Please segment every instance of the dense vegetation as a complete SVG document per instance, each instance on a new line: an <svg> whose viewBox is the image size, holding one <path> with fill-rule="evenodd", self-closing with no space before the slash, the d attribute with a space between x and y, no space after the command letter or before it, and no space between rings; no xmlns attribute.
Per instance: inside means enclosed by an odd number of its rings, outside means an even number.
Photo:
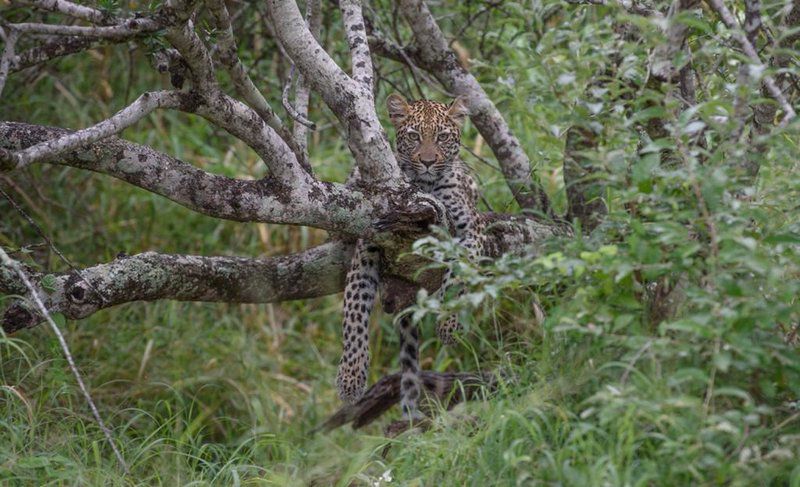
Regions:
<svg viewBox="0 0 800 487"><path fill-rule="evenodd" d="M771 101L760 92L760 80L713 11L705 7L681 18L690 28L691 63L697 74L696 99L687 104L671 83L653 83L647 59L666 40L658 24L617 5L573 5L557 0L524 2L430 2L446 33L456 38L471 68L523 143L559 213L567 205L561 171L568 127L591 126L597 143L586 151L607 203L608 215L596 230L554 240L522 256L507 256L477 268L462 260L459 270L470 291L441 305L422 296L414 312L424 328L423 366L435 370L502 370L507 379L495 393L436 417L430 430L387 439L377 423L357 432L345 427L328 434L311 433L339 404L333 384L340 347L341 296L275 305L236 305L169 302L135 303L100 312L83 321L61 321L77 361L133 473L123 476L69 373L55 337L43 326L0 339L0 481L25 485L205 484L348 485L709 485L800 485L800 359L798 345L800 256L798 122L759 134L749 121L751 107ZM313 229L229 222L205 217L111 178L57 166L36 166L0 176L0 186L25 208L58 248L80 267L147 250L214 255L279 255L325 241L325 232ZM147 46L129 50L123 45L100 48L10 77L0 102L2 119L77 128L91 125L124 106L135 93L168 85L169 80L148 66ZM129 140L145 143L218 174L259 178L264 166L244 144L192 117L161 110L124 133ZM242 38L240 52L278 107L285 66L260 27L257 8L245 8L236 28L253 34ZM315 171L325 179L344 181L352 162L331 114L314 98L310 118L319 123L309 150ZM6 200L0 200L0 245L42 269L65 270L65 265ZM487 161L462 153L480 179L487 210L518 211L501 175L468 122L463 143ZM794 84L799 73L794 46L774 46L799 28L781 25L792 4L780 1L763 4L764 31L756 38L763 60L782 53L794 61L779 72ZM376 314L370 383L398 367L392 316ZM431 332L437 315L458 310L469 331L459 345L444 349ZM409 70L384 60L376 100L398 89L418 95ZM324 16L326 47L338 60L348 57L336 9L329 8ZM445 237L422 239L414 250L440 260L461 250ZM375 18L393 31L392 1L370 1ZM642 129L656 121L664 126L659 138ZM420 78L424 96L444 97ZM747 164L760 166L757 178L748 177Z"/></svg>

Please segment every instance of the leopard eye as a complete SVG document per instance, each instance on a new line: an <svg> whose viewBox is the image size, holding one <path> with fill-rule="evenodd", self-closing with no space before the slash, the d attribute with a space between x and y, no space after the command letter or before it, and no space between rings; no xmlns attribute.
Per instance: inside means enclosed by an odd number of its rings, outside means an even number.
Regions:
<svg viewBox="0 0 800 487"><path fill-rule="evenodd" d="M449 133L440 133L439 135L438 133L437 140L439 142L444 142L448 140L449 138Z"/></svg>
<svg viewBox="0 0 800 487"><path fill-rule="evenodd" d="M408 135L409 139L416 142L420 140L420 135L416 132L409 132Z"/></svg>

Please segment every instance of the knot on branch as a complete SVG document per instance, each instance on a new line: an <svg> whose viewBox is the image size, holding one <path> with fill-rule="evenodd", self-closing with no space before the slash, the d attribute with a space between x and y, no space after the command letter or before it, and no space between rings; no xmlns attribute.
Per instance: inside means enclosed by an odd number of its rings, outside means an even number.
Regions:
<svg viewBox="0 0 800 487"><path fill-rule="evenodd" d="M99 304L97 301L102 301L102 299L86 280L81 277L76 271L69 275L63 286L64 295L72 306L86 307L94 309Z"/></svg>
<svg viewBox="0 0 800 487"><path fill-rule="evenodd" d="M3 330L7 334L11 334L22 329L33 327L41 321L41 316L31 310L21 301L17 301L7 308L3 314L0 324Z"/></svg>

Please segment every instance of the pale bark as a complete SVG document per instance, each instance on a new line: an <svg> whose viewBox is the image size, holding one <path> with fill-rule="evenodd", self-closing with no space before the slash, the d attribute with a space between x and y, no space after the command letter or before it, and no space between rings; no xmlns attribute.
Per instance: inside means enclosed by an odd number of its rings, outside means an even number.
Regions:
<svg viewBox="0 0 800 487"><path fill-rule="evenodd" d="M119 257L111 262L71 272L51 275L47 289L42 286L45 274L28 272L49 311L62 313L69 319L84 318L104 308L137 301L152 301L161 299L242 303L265 303L317 297L338 292L343 286L345 270L352 253L352 246L338 242L332 242L292 255L264 259L160 254L153 252ZM42 316L19 301L6 309L2 319L3 330L7 333L34 326L42 320ZM25 295L24 288L9 266L0 266L0 293Z"/></svg>
<svg viewBox="0 0 800 487"><path fill-rule="evenodd" d="M551 210L549 199L540 184L533 179L534 168L518 140L499 111L478 82L459 62L427 6L423 0L400 0L400 9L414 35L415 47L412 52L415 60L422 67L433 74L447 89L455 95L464 97L469 111L470 118L497 158L505 178L517 201L523 209L537 210L548 215Z"/></svg>
<svg viewBox="0 0 800 487"><path fill-rule="evenodd" d="M148 147L112 137L95 144L63 153L56 163L106 174L165 197L190 209L214 217L238 221L277 223L312 226L352 236L372 235L371 223L394 212L405 213L413 219L421 209L412 205L416 194L413 190L405 189L385 192L377 199L374 194L348 188L341 184L318 181L306 176L302 183L290 186L272 177L257 181L233 179L213 174ZM13 122L0 122L0 148L13 151L68 134L68 130ZM429 217L422 213L422 221Z"/></svg>
<svg viewBox="0 0 800 487"><path fill-rule="evenodd" d="M393 185L402 180L401 172L376 113L371 91L347 75L323 49L309 30L294 0L269 0L268 6L275 30L280 42L311 88L320 94L345 128L349 147L364 179L378 185Z"/></svg>

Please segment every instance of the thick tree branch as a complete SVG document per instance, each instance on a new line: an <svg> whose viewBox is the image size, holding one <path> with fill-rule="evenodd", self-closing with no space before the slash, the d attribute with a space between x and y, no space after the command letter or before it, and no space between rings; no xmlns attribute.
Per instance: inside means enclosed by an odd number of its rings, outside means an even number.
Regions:
<svg viewBox="0 0 800 487"><path fill-rule="evenodd" d="M290 224L311 226L353 236L365 236L373 234L372 222L389 214L417 215L431 223L437 221L431 216L432 208L413 204L419 194L409 188L372 194L348 188L343 185L317 181L307 175L296 185L290 186L273 177L257 181L233 179L209 173L146 146L135 144L112 136L101 142L63 153L56 163L106 174L165 197L195 211L211 216L230 220ZM69 134L68 130L13 122L0 122L0 148L13 151Z"/></svg>
<svg viewBox="0 0 800 487"><path fill-rule="evenodd" d="M26 68L61 57L85 51L100 44L101 40L93 38L83 37L63 37L50 41L46 42L36 47L31 48L18 54L11 59L10 72L15 73Z"/></svg>
<svg viewBox="0 0 800 487"><path fill-rule="evenodd" d="M192 100L192 93L187 96L191 98L180 107L185 111L198 114L243 141L259 155L269 168L272 175L291 185L297 185L313 181L309 170L303 167L295 152L278 133L269 126L257 112L241 102L227 95L217 88L213 88L208 92L201 92L197 98Z"/></svg>
<svg viewBox="0 0 800 487"><path fill-rule="evenodd" d="M293 145L293 139L280 119L273 110L265 98L252 81L238 55L236 42L227 8L222 0L209 0L207 5L218 29L216 53L220 61L228 71L237 93L250 107L254 109L269 126L288 144ZM311 172L310 167L307 163L307 156L300 150L295 150L307 172Z"/></svg>
<svg viewBox="0 0 800 487"><path fill-rule="evenodd" d="M213 91L217 86L213 63L209 52L195 31L192 20L188 20L178 25L168 28L166 32L166 38L181 55L189 68L193 85L203 92Z"/></svg>
<svg viewBox="0 0 800 487"><path fill-rule="evenodd" d="M352 254L352 246L338 242L331 242L294 255L264 259L160 254L153 252L118 258L108 264L101 264L74 272L52 275L45 290L42 281L44 274L39 273L32 276L48 311L62 313L69 319L85 318L103 308L136 301L152 301L162 299L241 303L264 303L316 297L334 293L342 289L347 266ZM38 324L42 319L40 314L26 308L22 302L17 302L5 310L2 322L3 329L9 333ZM10 275L13 270L4 265L0 270L0 291L24 295L19 282Z"/></svg>
<svg viewBox="0 0 800 487"><path fill-rule="evenodd" d="M322 48L311 33L294 0L268 0L270 17L278 39L312 89L320 94L325 102L345 127L349 146L365 180L378 184L396 185L403 177L376 113L371 91L349 77Z"/></svg>
<svg viewBox="0 0 800 487"><path fill-rule="evenodd" d="M352 78L361 85L372 94L373 82L373 70L371 56L366 34L364 19L360 0L340 0L340 6L345 30L351 54L352 70Z"/></svg>
<svg viewBox="0 0 800 487"><path fill-rule="evenodd" d="M70 319L84 318L102 309L128 302L166 300L242 303L264 303L318 297L339 292L343 289L345 276L350 264L352 245L341 241L333 241L300 253L286 256L261 259L230 257L211 257L161 254L150 252L129 257L120 257L109 263L51 276L45 285L44 274L29 271L41 296L46 296L45 305L50 312L60 312ZM425 287L432 292L441 284L441 272L434 271L418 272L427 262L420 258L397 258L407 252L409 241L400 239L392 246L390 240L375 239L387 244L385 278L390 288L401 288L400 296L386 292L384 305L387 312L394 312L411 304L418 287ZM538 222L519 216L486 214L488 239L486 249L489 256L498 256L503 252L526 250L535 254L537 245L554 235L569 235L569 227ZM18 302L6 309L1 322L4 330L9 333L41 323L41 316ZM26 289L12 269L0 266L0 293L26 295Z"/></svg>
<svg viewBox="0 0 800 487"><path fill-rule="evenodd" d="M1 97L7 79L12 61L15 56L15 47L18 36L18 32L14 30L9 30L5 36L5 44L0 61L0 95Z"/></svg>
<svg viewBox="0 0 800 487"><path fill-rule="evenodd" d="M551 211L549 199L541 186L533 179L531 162L499 111L475 78L459 62L455 54L450 48L436 21L423 0L400 0L400 9L414 34L415 41L414 58L420 66L430 72L450 91L456 95L464 96L470 112L470 118L497 158L507 182L520 206L525 209L532 209L547 214Z"/></svg>

